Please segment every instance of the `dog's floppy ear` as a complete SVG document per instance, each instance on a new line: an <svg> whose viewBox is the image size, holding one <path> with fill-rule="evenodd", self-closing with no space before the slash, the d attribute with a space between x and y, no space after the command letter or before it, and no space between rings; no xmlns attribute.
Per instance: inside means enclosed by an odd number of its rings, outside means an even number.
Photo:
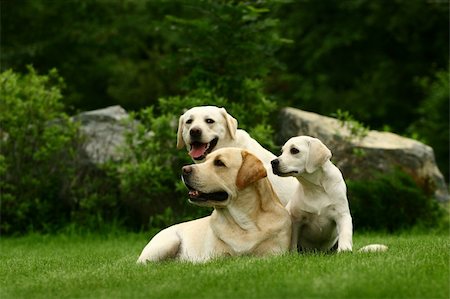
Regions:
<svg viewBox="0 0 450 299"><path fill-rule="evenodd" d="M319 139L315 138L310 138L312 139L308 141L309 145L309 149L308 156L306 163L306 172L309 173L313 173L328 160L330 159L332 155L331 152Z"/></svg>
<svg viewBox="0 0 450 299"><path fill-rule="evenodd" d="M238 123L236 119L234 117L227 113L226 109L222 107L220 110L221 113L224 117L226 121L227 127L230 135L232 139L235 139Z"/></svg>
<svg viewBox="0 0 450 299"><path fill-rule="evenodd" d="M180 149L184 147L185 145L185 143L183 139L183 132L184 118L184 114L179 117L179 121L177 135L177 149Z"/></svg>
<svg viewBox="0 0 450 299"><path fill-rule="evenodd" d="M242 163L237 176L236 181L236 185L238 190L242 190L251 184L267 176L266 170L262 162L255 156L247 151L243 150L241 153L242 157Z"/></svg>

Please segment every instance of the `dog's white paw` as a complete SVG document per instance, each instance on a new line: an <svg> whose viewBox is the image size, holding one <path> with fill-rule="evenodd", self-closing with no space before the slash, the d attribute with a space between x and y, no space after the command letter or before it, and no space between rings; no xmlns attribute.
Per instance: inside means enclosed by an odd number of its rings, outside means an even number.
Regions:
<svg viewBox="0 0 450 299"><path fill-rule="evenodd" d="M352 249L339 249L338 247L337 252L339 253L348 252L352 252Z"/></svg>
<svg viewBox="0 0 450 299"><path fill-rule="evenodd" d="M140 256L136 262L136 264L141 265L145 265L147 263L147 259L141 257Z"/></svg>
<svg viewBox="0 0 450 299"><path fill-rule="evenodd" d="M340 252L352 252L352 242L350 241L340 241L342 242L338 242L338 246L337 250L338 254Z"/></svg>

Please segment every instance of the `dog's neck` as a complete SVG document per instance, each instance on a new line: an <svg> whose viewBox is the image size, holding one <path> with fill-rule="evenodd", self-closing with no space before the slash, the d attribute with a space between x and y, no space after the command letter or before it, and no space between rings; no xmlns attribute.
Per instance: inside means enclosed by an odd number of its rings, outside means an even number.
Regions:
<svg viewBox="0 0 450 299"><path fill-rule="evenodd" d="M221 208L216 208L212 215L215 220L219 221L218 223L227 225L231 229L237 229L241 231L249 231L259 230L259 222L262 221L261 214L276 209L277 206L282 207L280 202L267 178L265 178L256 182L244 189L238 192L239 198L232 201L227 207Z"/></svg>
<svg viewBox="0 0 450 299"><path fill-rule="evenodd" d="M267 178L265 178L238 192L239 203L231 204L224 208L215 208L212 214L210 223L214 234L236 254L244 254L255 251L258 246L267 239L268 231L272 231L271 235L285 224L283 217L288 219L286 211L275 194ZM271 218L267 218L267 215L283 223L279 225L275 224Z"/></svg>
<svg viewBox="0 0 450 299"><path fill-rule="evenodd" d="M238 129L236 133L236 135L235 139L230 139L228 143L227 142L227 146L231 146L246 149L252 152L253 151L257 151L258 153L258 158L264 162L268 162L275 158L275 155L266 150L244 130L240 129Z"/></svg>
<svg viewBox="0 0 450 299"><path fill-rule="evenodd" d="M299 183L311 185L313 187L321 187L323 186L323 182L326 178L327 169L331 167L332 167L332 162L328 160L315 171L313 173L309 173L305 172L300 175L295 177L301 182Z"/></svg>

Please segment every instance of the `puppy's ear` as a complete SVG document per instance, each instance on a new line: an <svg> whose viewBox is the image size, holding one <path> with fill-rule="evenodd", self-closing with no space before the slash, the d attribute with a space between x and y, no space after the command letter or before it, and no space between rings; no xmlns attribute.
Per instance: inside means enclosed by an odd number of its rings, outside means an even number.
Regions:
<svg viewBox="0 0 450 299"><path fill-rule="evenodd" d="M236 181L236 185L238 190L242 190L251 184L267 176L266 170L262 162L255 156L247 151L243 150L241 153L243 161L237 175Z"/></svg>
<svg viewBox="0 0 450 299"><path fill-rule="evenodd" d="M224 116L229 133L232 139L235 139L238 123L236 119L234 117L227 113L226 109L222 107L220 110L221 114Z"/></svg>
<svg viewBox="0 0 450 299"><path fill-rule="evenodd" d="M184 114L180 116L179 121L177 133L177 149L180 149L184 147L185 145L185 143L183 139L183 134L184 118Z"/></svg>
<svg viewBox="0 0 450 299"><path fill-rule="evenodd" d="M330 150L318 139L316 138L312 138L309 142L309 148L308 157L306 163L306 172L309 173L313 173L328 160L330 159L332 155Z"/></svg>

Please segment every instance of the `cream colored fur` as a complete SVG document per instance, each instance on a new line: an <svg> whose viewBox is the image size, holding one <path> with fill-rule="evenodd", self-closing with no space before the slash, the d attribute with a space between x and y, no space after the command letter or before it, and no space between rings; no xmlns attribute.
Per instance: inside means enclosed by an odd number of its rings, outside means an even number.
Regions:
<svg viewBox="0 0 450 299"><path fill-rule="evenodd" d="M204 163L190 165L183 167L183 179L189 190L190 201L195 204L214 208L211 215L203 218L174 225L163 230L153 237L143 250L138 260L139 263L154 262L169 259L175 259L194 262L203 262L218 257L229 256L252 255L261 256L285 253L289 250L291 234L291 219L286 209L282 206L267 177L267 173L261 161L248 151L236 148L225 148L213 152L207 156ZM225 193L226 197L211 197L218 192Z"/></svg>
<svg viewBox="0 0 450 299"><path fill-rule="evenodd" d="M282 148L282 154L272 162L273 172L281 176L292 176L297 178L303 187L298 189L296 194L286 207L292 218L293 223L291 249L327 251L334 249L337 244L337 252L352 251L352 245L353 226L347 197L346 184L340 171L330 160L332 153L319 139L307 136L298 136L288 140ZM364 246L359 251L364 252L387 251L387 246L378 244Z"/></svg>

